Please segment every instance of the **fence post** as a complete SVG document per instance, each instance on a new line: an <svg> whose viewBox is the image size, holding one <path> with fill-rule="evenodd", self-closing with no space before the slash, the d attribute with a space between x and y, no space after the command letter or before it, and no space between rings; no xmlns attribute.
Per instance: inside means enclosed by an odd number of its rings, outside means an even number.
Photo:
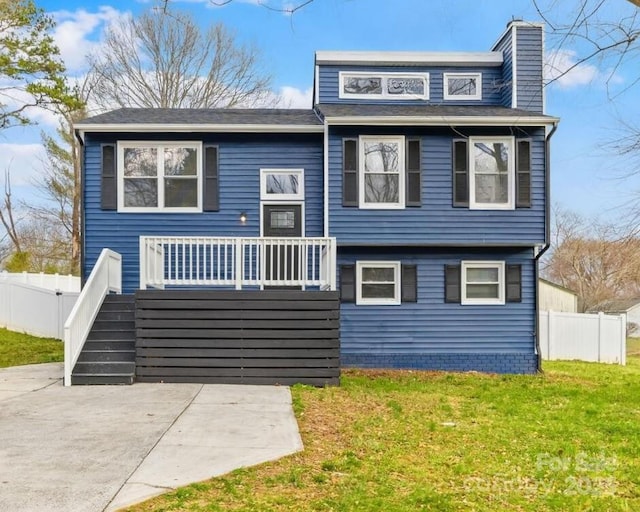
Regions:
<svg viewBox="0 0 640 512"><path fill-rule="evenodd" d="M626 337L627 317L626 313L620 316L621 328L621 335L620 358L620 365L626 365Z"/></svg>
<svg viewBox="0 0 640 512"><path fill-rule="evenodd" d="M548 313L547 348L548 360L553 360L552 356L553 336L555 335L555 331L553 323L554 315L552 310L549 310Z"/></svg>
<svg viewBox="0 0 640 512"><path fill-rule="evenodd" d="M598 333L597 356L597 361L601 363L601 348L603 340L605 336L604 329L604 319L605 315L604 312L598 312Z"/></svg>

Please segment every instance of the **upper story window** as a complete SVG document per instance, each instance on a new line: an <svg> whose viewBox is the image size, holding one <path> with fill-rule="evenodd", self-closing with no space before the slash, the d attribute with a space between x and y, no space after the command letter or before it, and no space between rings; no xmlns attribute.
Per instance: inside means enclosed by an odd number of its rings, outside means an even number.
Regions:
<svg viewBox="0 0 640 512"><path fill-rule="evenodd" d="M359 72L340 72L339 79L340 83L339 98L344 99L393 99L405 100L410 99L429 100L429 73L387 73L373 72L369 73Z"/></svg>
<svg viewBox="0 0 640 512"><path fill-rule="evenodd" d="M361 136L359 142L359 182L360 186L359 195L359 207L364 208L405 208L405 181L404 136Z"/></svg>
<svg viewBox="0 0 640 512"><path fill-rule="evenodd" d="M202 144L194 142L181 142L177 143L161 142L119 142L118 147L118 210L135 212L156 211L183 211L188 212L201 211L202 165Z"/></svg>
<svg viewBox="0 0 640 512"><path fill-rule="evenodd" d="M261 191L261 200L304 200L304 173L303 169L260 169Z"/></svg>
<svg viewBox="0 0 640 512"><path fill-rule="evenodd" d="M443 78L443 91L445 100L482 100L482 77L481 73L444 73Z"/></svg>
<svg viewBox="0 0 640 512"><path fill-rule="evenodd" d="M469 141L469 168L470 172L469 189L469 208L474 209L514 209L515 177L513 147L513 139L509 137L471 137Z"/></svg>

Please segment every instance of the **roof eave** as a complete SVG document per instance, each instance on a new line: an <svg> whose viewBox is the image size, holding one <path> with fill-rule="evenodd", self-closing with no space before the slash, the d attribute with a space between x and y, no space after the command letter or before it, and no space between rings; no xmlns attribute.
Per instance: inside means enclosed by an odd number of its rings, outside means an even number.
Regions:
<svg viewBox="0 0 640 512"><path fill-rule="evenodd" d="M400 64L417 66L436 65L458 66L493 67L503 65L503 55L501 51L481 52L386 52L352 51L317 51L315 55L317 65L365 65L396 66Z"/></svg>
<svg viewBox="0 0 640 512"><path fill-rule="evenodd" d="M524 117L508 116L446 116L326 116L325 121L330 125L370 125L389 126L393 125L412 126L439 126L444 125L467 126L553 126L559 122L559 118L548 116L528 116Z"/></svg>
<svg viewBox="0 0 640 512"><path fill-rule="evenodd" d="M323 125L289 124L149 124L117 123L107 124L79 123L73 126L83 141L85 134L89 132L98 133L115 133L119 132L142 133L196 133L200 132L211 133L322 133L324 129Z"/></svg>

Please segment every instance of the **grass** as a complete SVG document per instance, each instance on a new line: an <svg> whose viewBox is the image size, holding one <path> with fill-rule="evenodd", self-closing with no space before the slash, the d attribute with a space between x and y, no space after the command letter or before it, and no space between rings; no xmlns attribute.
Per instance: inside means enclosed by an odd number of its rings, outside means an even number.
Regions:
<svg viewBox="0 0 640 512"><path fill-rule="evenodd" d="M15 332L0 328L0 367L6 367L37 363L58 362L63 361L64 347L63 343L59 340L50 338L41 338Z"/></svg>
<svg viewBox="0 0 640 512"><path fill-rule="evenodd" d="M628 511L640 510L640 357L630 356L626 367L578 362L546 362L544 376L517 376L404 371L344 371L341 387L318 389L296 385L293 389L294 406L306 450L280 460L179 489L129 509L136 512L149 511L413 511L418 510L451 511L463 510L484 511L509 510L515 511L578 510ZM640 339L630 342L630 352L640 351Z"/></svg>

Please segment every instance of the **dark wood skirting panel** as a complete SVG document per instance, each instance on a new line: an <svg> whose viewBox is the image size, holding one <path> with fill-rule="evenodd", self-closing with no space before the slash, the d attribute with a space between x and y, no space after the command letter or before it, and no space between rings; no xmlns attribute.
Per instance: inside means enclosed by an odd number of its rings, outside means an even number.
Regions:
<svg viewBox="0 0 640 512"><path fill-rule="evenodd" d="M340 376L339 341L339 292L287 290L243 291L183 290L139 290L136 295L136 381L141 382L172 382L288 385L302 383L317 386L338 385Z"/></svg>

